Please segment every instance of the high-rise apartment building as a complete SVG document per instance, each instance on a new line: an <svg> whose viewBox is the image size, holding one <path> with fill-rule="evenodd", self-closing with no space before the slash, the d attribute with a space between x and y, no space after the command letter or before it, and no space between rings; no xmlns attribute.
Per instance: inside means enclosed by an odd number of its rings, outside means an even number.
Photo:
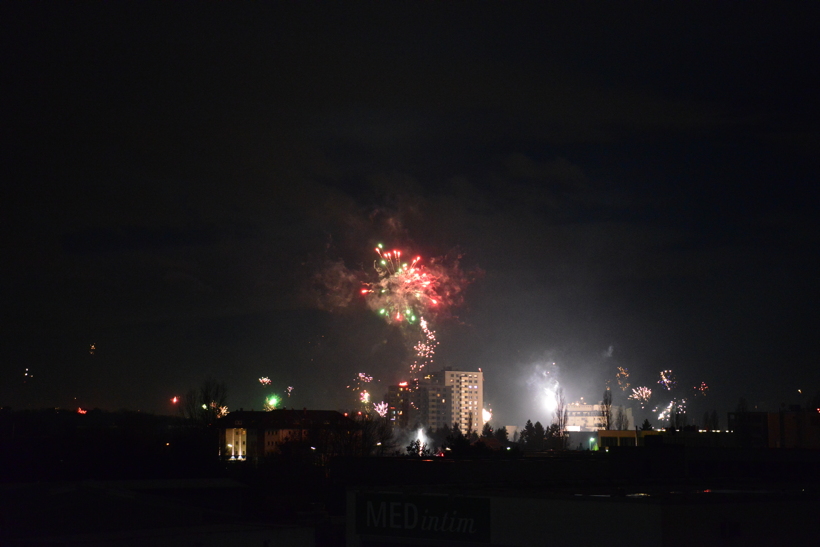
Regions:
<svg viewBox="0 0 820 547"><path fill-rule="evenodd" d="M467 433L468 428L480 433L483 426L483 391L484 385L483 372L453 370L446 368L440 371L431 373L420 380L420 388L427 390L428 411L427 415L428 423L433 427L440 427L446 423L451 426L457 423L463 433Z"/></svg>
<svg viewBox="0 0 820 547"><path fill-rule="evenodd" d="M465 435L469 429L480 433L483 426L483 373L479 371L458 371L445 368L444 370L428 373L413 384L405 382L389 387L387 401L389 406L388 417L398 426L406 428L418 425L437 429L445 425L452 427L456 423Z"/></svg>

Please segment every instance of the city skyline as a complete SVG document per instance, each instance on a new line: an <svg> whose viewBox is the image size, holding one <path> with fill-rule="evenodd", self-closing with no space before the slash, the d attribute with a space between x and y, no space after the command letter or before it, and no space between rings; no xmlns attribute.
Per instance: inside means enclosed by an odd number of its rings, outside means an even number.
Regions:
<svg viewBox="0 0 820 547"><path fill-rule="evenodd" d="M589 6L461 5L311 6L283 3L272 5L3 5L3 62L7 70L3 132L7 187L2 201L4 362L0 375L0 406L127 409L175 413L173 400L209 377L227 383L229 409L259 409L272 393L288 408L351 409L356 395L347 387L360 372L373 378L373 394L410 376L422 331L386 320L364 293L380 283L373 249L400 250L434 275L449 274L448 303L425 316L438 342L432 367L484 372L484 403L501 425L551 420L549 394L561 386L567 399L596 403L607 388L637 415L685 395L695 422L707 411L732 412L741 397L764 411L807 402L820 391L818 287L818 114L809 59L818 49L815 6ZM647 409L629 395L639 386L654 390ZM669 390L660 374L671 370L678 383Z"/></svg>

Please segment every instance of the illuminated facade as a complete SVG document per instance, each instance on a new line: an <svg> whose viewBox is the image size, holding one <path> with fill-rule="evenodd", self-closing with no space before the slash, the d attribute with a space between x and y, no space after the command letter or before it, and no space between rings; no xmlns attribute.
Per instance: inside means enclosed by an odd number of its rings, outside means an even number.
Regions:
<svg viewBox="0 0 820 547"><path fill-rule="evenodd" d="M225 448L223 453L226 459L233 460L242 460L246 459L247 453L247 429L240 427L235 427L231 428L226 428L224 432L225 439L222 445Z"/></svg>
<svg viewBox="0 0 820 547"><path fill-rule="evenodd" d="M601 413L602 411L602 405L598 404L588 404L572 403L567 406L567 431L573 432L584 431L590 432L605 429ZM623 407L611 405L611 422L610 429L614 429L615 423L619 408L622 408L628 422L627 429L635 426L631 408Z"/></svg>
<svg viewBox="0 0 820 547"><path fill-rule="evenodd" d="M480 433L484 424L482 415L483 403L483 391L484 385L483 372L453 370L447 368L427 374L419 381L420 401L424 423L436 429L445 425L451 426L456 423L461 430L465 434L470 430Z"/></svg>
<svg viewBox="0 0 820 547"><path fill-rule="evenodd" d="M387 418L396 426L403 428L414 425L419 416L416 410L418 406L416 403L417 394L415 389L406 382L402 382L396 385L389 386L386 399L388 404Z"/></svg>

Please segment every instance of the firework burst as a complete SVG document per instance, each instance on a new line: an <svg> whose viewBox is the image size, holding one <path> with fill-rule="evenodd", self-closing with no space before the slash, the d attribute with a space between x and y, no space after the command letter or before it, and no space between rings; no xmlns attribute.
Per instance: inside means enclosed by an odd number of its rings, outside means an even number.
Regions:
<svg viewBox="0 0 820 547"><path fill-rule="evenodd" d="M698 385L693 387L694 395L696 397L705 397L710 387L704 382L702 382Z"/></svg>
<svg viewBox="0 0 820 547"><path fill-rule="evenodd" d="M632 389L632 394L627 398L638 401L642 409L644 409L646 404L648 403L650 399L652 394L652 390L650 388L643 386Z"/></svg>
<svg viewBox="0 0 820 547"><path fill-rule="evenodd" d="M677 381L675 376L672 370L664 370L659 373L660 374L660 378L658 382L660 384L668 391L670 391L676 387Z"/></svg>
<svg viewBox="0 0 820 547"><path fill-rule="evenodd" d="M492 417L492 411L487 409L482 409L482 417L483 423L487 423L491 421Z"/></svg>
<svg viewBox="0 0 820 547"><path fill-rule="evenodd" d="M375 249L378 257L374 263L374 268L377 274L377 281L363 283L359 293L364 296L369 307L390 323L416 324L422 316L431 317L461 303L463 287L471 281L459 267L460 256L449 256L430 260L428 265L423 265L420 255L408 260L403 258L400 250L385 251L383 245L379 244ZM468 277L480 274L480 270L475 270Z"/></svg>
<svg viewBox="0 0 820 547"><path fill-rule="evenodd" d="M260 384L264 386L267 386L271 384L271 379L268 377L260 377L259 380Z"/></svg>
<svg viewBox="0 0 820 547"><path fill-rule="evenodd" d="M373 382L373 377L363 372L359 372L354 378L352 383L346 387L353 393L354 393L358 401L363 407L366 412L372 403L371 400L371 395L368 388L369 384Z"/></svg>
<svg viewBox="0 0 820 547"><path fill-rule="evenodd" d="M622 391L625 391L632 385L628 382L629 374L628 370L624 367L618 367L618 372L616 375L617 382Z"/></svg>
<svg viewBox="0 0 820 547"><path fill-rule="evenodd" d="M266 411L271 411L277 408L280 403L281 399L278 395L273 394L266 397L263 404L263 409Z"/></svg>
<svg viewBox="0 0 820 547"><path fill-rule="evenodd" d="M375 412L382 418L386 417L388 410L389 404L383 401L375 404L374 407Z"/></svg>
<svg viewBox="0 0 820 547"><path fill-rule="evenodd" d="M379 280L374 283L368 283L361 289L361 293L366 296L369 306L375 310L389 322L402 322L415 323L425 311L440 304L443 298L437 293L438 283L438 275L419 264L422 257L418 256L407 262L402 260L401 250L383 251L383 247L380 243L376 250L378 257L374 264Z"/></svg>

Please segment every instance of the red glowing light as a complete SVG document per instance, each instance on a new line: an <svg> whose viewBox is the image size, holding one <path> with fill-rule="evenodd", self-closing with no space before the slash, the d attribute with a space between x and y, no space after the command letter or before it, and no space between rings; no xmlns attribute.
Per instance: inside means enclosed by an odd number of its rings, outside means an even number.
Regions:
<svg viewBox="0 0 820 547"><path fill-rule="evenodd" d="M87 410L82 408L78 408L77 413L80 414L86 414L87 412Z"/></svg>
<svg viewBox="0 0 820 547"><path fill-rule="evenodd" d="M176 396L171 399L171 401L174 405L175 404L178 402L178 397L176 397Z"/></svg>
<svg viewBox="0 0 820 547"><path fill-rule="evenodd" d="M408 382L401 382L397 385L402 386L407 386L408 384Z"/></svg>

